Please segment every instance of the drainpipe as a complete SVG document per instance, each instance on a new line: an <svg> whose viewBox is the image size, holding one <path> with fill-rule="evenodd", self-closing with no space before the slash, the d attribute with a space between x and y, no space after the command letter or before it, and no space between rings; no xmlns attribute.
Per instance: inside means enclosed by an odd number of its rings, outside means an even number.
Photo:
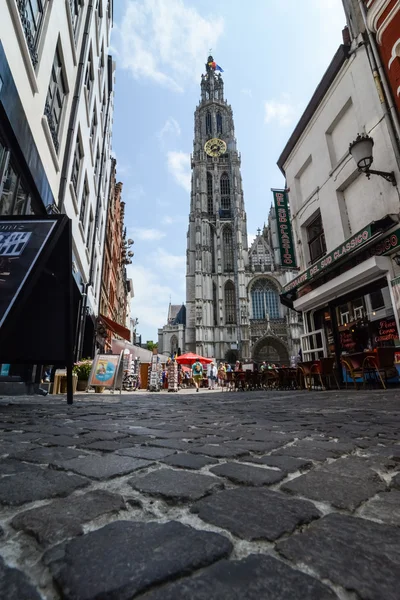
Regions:
<svg viewBox="0 0 400 600"><path fill-rule="evenodd" d="M86 322L86 315L88 300L88 293L89 289L93 284L94 259L96 242L96 232L98 228L101 203L101 192L104 162L104 157L108 130L109 112L113 90L112 74L113 72L112 61L112 57L108 54L108 67L107 71L108 79L108 98L103 131L102 151L100 161L100 169L98 179L97 194L96 209L90 257L90 264L88 281L85 285L84 301L82 303L82 307L80 317L79 337L77 345L77 358L81 358L83 347L84 337Z"/></svg>
<svg viewBox="0 0 400 600"><path fill-rule="evenodd" d="M383 86L384 94L381 101L384 107L385 111L386 120L388 124L389 134L392 139L397 163L400 169L400 123L396 107L394 104L392 95L382 63L374 36L369 28L367 20L367 12L363 0L358 0L360 10L364 23L370 46L372 50L372 61L373 75L379 91L380 83Z"/></svg>
<svg viewBox="0 0 400 600"><path fill-rule="evenodd" d="M67 184L67 175L70 158L75 137L75 131L78 113L79 102L81 95L84 78L84 70L89 43L89 38L90 28L93 12L93 1L89 0L86 17L81 49L72 103L64 155L60 180L60 184L58 198L58 211L63 214L66 188Z"/></svg>

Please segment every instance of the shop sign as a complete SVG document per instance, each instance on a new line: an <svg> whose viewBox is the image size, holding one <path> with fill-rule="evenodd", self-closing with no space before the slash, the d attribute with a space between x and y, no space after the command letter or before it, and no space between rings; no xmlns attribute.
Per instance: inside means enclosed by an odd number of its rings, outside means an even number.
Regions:
<svg viewBox="0 0 400 600"><path fill-rule="evenodd" d="M397 340L399 338L397 328L396 322L394 318L390 318L388 319L383 319L373 323L375 332L374 333L374 343L380 343L393 340Z"/></svg>
<svg viewBox="0 0 400 600"><path fill-rule="evenodd" d="M121 356L119 355L97 354L94 359L88 383L89 386L99 386L109 388L115 387Z"/></svg>
<svg viewBox="0 0 400 600"><path fill-rule="evenodd" d="M372 236L371 224L369 225L335 249L287 284L284 288L284 292L287 292L308 281L329 267L348 254L366 243Z"/></svg>
<svg viewBox="0 0 400 600"><path fill-rule="evenodd" d="M285 190L272 190L274 198L275 211L277 222L278 235L281 257L282 264L286 269L297 268L294 248L292 231L288 205L287 195Z"/></svg>
<svg viewBox="0 0 400 600"><path fill-rule="evenodd" d="M0 328L5 320L44 247L57 221L49 219L45 220L5 220L0 219Z"/></svg>

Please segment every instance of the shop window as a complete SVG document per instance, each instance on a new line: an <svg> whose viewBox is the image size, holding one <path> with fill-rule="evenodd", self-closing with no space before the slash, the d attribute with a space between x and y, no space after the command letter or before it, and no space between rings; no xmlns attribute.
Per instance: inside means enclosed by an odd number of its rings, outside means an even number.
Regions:
<svg viewBox="0 0 400 600"><path fill-rule="evenodd" d="M370 301L372 310L376 311L377 310L384 308L385 304L382 293L380 289L370 293Z"/></svg>
<svg viewBox="0 0 400 600"><path fill-rule="evenodd" d="M317 217L307 226L307 235L309 250L310 259L310 263L313 263L325 255L326 251L326 247L324 231L321 217L320 212Z"/></svg>
<svg viewBox="0 0 400 600"><path fill-rule="evenodd" d="M57 153L59 149L59 143L60 125L67 89L66 90L64 71L59 48L57 48L55 54L52 68L50 81L47 94L44 113L47 119L54 145Z"/></svg>
<svg viewBox="0 0 400 600"><path fill-rule="evenodd" d="M235 293L235 289L234 284L230 281L228 281L225 286L225 316L226 324L236 324L236 308Z"/></svg>
<svg viewBox="0 0 400 600"><path fill-rule="evenodd" d="M348 324L350 321L350 313L348 304L346 304L339 307L339 316L340 324L343 325Z"/></svg>

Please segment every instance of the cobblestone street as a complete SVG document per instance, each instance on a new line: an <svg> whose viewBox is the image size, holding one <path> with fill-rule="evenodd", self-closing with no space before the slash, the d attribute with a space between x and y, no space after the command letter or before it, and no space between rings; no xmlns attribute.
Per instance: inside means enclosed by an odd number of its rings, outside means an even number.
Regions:
<svg viewBox="0 0 400 600"><path fill-rule="evenodd" d="M0 597L9 600L65 599L72 600L116 599L167 600L332 600L398 600L400 580L400 391L283 392L215 393L202 390L198 395L190 392L121 395L78 395L73 406L67 406L65 397L0 398L0 506Z"/></svg>

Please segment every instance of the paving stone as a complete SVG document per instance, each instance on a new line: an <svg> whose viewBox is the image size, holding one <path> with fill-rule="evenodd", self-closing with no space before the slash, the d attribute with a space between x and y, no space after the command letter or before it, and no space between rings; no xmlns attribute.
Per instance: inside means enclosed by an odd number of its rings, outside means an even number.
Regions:
<svg viewBox="0 0 400 600"><path fill-rule="evenodd" d="M34 587L29 581L26 575L21 571L15 568L8 567L4 562L0 555L0 598L7 600L41 600L41 597Z"/></svg>
<svg viewBox="0 0 400 600"><path fill-rule="evenodd" d="M234 458L247 455L249 450L241 448L238 444L238 446L214 445L207 444L202 446L196 447L191 447L187 450L192 453L206 455L213 457L220 458Z"/></svg>
<svg viewBox="0 0 400 600"><path fill-rule="evenodd" d="M257 464L263 464L281 469L285 473L291 473L300 470L312 468L313 464L310 460L299 459L292 457L288 456L268 455L270 456L256 457L250 457L247 459L249 462L253 462Z"/></svg>
<svg viewBox="0 0 400 600"><path fill-rule="evenodd" d="M66 496L76 489L83 487L89 484L89 480L85 478L75 475L70 475L49 469L43 469L34 465L26 465L26 467L0 479L0 503L10 505L20 505L29 502L51 498L58 496Z"/></svg>
<svg viewBox="0 0 400 600"><path fill-rule="evenodd" d="M312 525L305 531L277 544L278 551L286 558L298 564L309 566L322 579L329 580L356 594L363 600L399 600L400 550L400 529L366 520L339 514L330 514Z"/></svg>
<svg viewBox="0 0 400 600"><path fill-rule="evenodd" d="M223 488L223 484L216 478L206 475L182 471L177 471L170 469L160 469L143 476L138 476L129 481L130 485L136 489L143 492L163 497L167 499L179 501L196 500L212 492Z"/></svg>
<svg viewBox="0 0 400 600"><path fill-rule="evenodd" d="M379 494L364 504L360 511L360 515L367 518L380 520L385 523L397 526L400 526L400 491L394 490L393 490Z"/></svg>
<svg viewBox="0 0 400 600"><path fill-rule="evenodd" d="M282 485L282 490L301 495L314 500L328 502L334 506L340 508L353 510L363 502L377 493L387 488L384 481L360 459L351 458L349 459L341 459L331 464L313 470Z"/></svg>
<svg viewBox="0 0 400 600"><path fill-rule="evenodd" d="M250 555L244 559L231 561L223 560L203 570L200 574L184 578L175 582L164 585L158 589L140 596L140 600L175 600L179 599L202 600L283 600L305 599L310 600L334 600L338 597L328 588L312 577L295 570L273 557L260 555Z"/></svg>
<svg viewBox="0 0 400 600"><path fill-rule="evenodd" d="M354 445L324 441L314 441L302 440L292 445L279 450L274 451L272 454L285 455L306 459L321 461L325 460L328 458L337 458L344 454L350 453L354 449Z"/></svg>
<svg viewBox="0 0 400 600"><path fill-rule="evenodd" d="M41 445L48 446L65 446L63 447L75 446L81 443L83 436L75 436L77 437L69 436L47 436L41 437L38 441Z"/></svg>
<svg viewBox="0 0 400 600"><path fill-rule="evenodd" d="M78 458L58 463L59 467L66 470L70 470L94 479L106 479L118 476L121 476L139 469L150 466L152 463L149 461L121 456L115 455L111 455L97 456L92 455L82 458Z"/></svg>
<svg viewBox="0 0 400 600"><path fill-rule="evenodd" d="M125 503L122 497L104 490L95 490L79 496L55 500L49 504L20 513L12 519L11 524L15 529L22 530L35 537L38 542L45 546L69 537L83 534L83 524L103 515L116 512L125 508Z"/></svg>
<svg viewBox="0 0 400 600"><path fill-rule="evenodd" d="M167 464L172 466L185 468L192 469L200 469L208 465L215 464L217 460L207 457L199 455L182 453L179 453L163 459L163 462Z"/></svg>
<svg viewBox="0 0 400 600"><path fill-rule="evenodd" d="M321 514L310 501L294 499L284 494L266 489L238 488L224 491L214 494L209 498L201 499L191 507L191 512L198 514L200 518L207 522L226 529L238 537L248 540L265 540L274 541L285 533L291 533L297 526L311 522Z"/></svg>
<svg viewBox="0 0 400 600"><path fill-rule="evenodd" d="M83 451L70 448L60 447L62 448L46 447L39 447L22 452L19 452L13 455L13 458L19 460L44 464L54 464L59 461L72 459L87 454Z"/></svg>
<svg viewBox="0 0 400 600"><path fill-rule="evenodd" d="M101 598L128 600L153 585L206 566L230 554L233 545L227 538L219 534L197 530L177 522L171 521L165 524L118 521L49 550L45 556L45 561L62 592L63 600L97 600Z"/></svg>
<svg viewBox="0 0 400 600"><path fill-rule="evenodd" d="M148 440L146 444L150 447L160 447L172 449L177 451L178 450L186 451L194 447L191 443L185 442L178 440L170 440L164 439L166 440Z"/></svg>
<svg viewBox="0 0 400 600"><path fill-rule="evenodd" d="M177 451L173 449L152 447L136 446L121 449L116 452L116 454L121 455L128 456L150 460L159 460L172 455Z"/></svg>
<svg viewBox="0 0 400 600"><path fill-rule="evenodd" d="M275 483L283 479L286 475L281 471L275 470L231 462L218 465L210 469L210 471L217 475L227 478L236 483L253 486L261 486Z"/></svg>
<svg viewBox="0 0 400 600"><path fill-rule="evenodd" d="M132 439L124 438L126 439L112 441L114 440L97 441L86 444L80 447L90 450L97 450L105 452L111 452L122 449L126 447L131 447L134 442L132 442Z"/></svg>

